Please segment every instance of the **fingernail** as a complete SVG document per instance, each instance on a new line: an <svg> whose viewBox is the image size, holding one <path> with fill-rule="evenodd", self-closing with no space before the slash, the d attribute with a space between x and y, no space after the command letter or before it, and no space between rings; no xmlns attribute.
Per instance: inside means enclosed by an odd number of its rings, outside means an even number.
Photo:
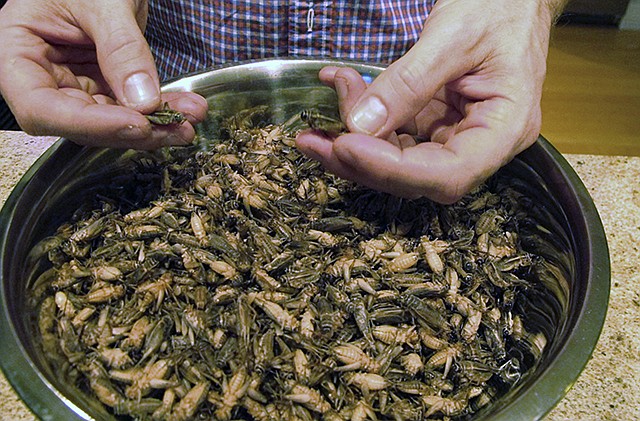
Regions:
<svg viewBox="0 0 640 421"><path fill-rule="evenodd" d="M369 97L358 105L351 113L351 119L354 126L361 132L368 134L374 135L385 125L388 115L387 110L383 103L376 97Z"/></svg>
<svg viewBox="0 0 640 421"><path fill-rule="evenodd" d="M136 73L128 78L125 82L124 93L126 103L125 105L134 107L139 106L143 106L150 103L156 103L159 99L159 93L158 88L151 77L145 73Z"/></svg>

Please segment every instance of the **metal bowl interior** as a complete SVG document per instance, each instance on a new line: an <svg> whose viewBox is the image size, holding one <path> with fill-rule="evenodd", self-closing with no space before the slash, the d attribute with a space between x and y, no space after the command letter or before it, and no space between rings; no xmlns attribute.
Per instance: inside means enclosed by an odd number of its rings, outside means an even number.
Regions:
<svg viewBox="0 0 640 421"><path fill-rule="evenodd" d="M131 158L144 152L104 149L82 148L62 138L34 164L18 184L3 207L0 217L0 298L1 366L10 383L34 413L43 419L108 419L113 417L74 387L59 380L51 371L34 336L33 316L26 294L29 280L42 269L29 261L29 252L38 241L53 232L58 225L69 218L78 204L98 193L105 178L122 177L131 170ZM515 388L484 412L477 414L477 419L528 420L541 418L557 404L578 377L594 349L604 322L610 285L610 265L606 239L598 213L586 189L571 167L549 142L540 137L536 143L499 171L521 180L528 191L547 213L559 235L565 253L558 257L567 271L559 291L565 298L556 314L557 324L539 365ZM164 91L195 91L207 97L213 116L199 128L204 132L216 131L216 119L255 105L269 105L274 122L283 122L306 107L328 107L325 112L336 113L336 97L333 90L320 84L317 77L318 70L328 64L353 66L366 78L374 79L383 69L365 64L312 60L271 60L226 67L177 79L165 85Z"/></svg>

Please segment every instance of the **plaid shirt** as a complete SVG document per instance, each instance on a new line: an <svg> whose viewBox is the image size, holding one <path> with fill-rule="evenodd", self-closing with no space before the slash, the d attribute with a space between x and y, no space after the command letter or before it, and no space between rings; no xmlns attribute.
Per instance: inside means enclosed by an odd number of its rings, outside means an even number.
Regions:
<svg viewBox="0 0 640 421"><path fill-rule="evenodd" d="M218 64L254 59L280 57L332 57L379 63L389 63L400 57L417 41L426 18L435 0L320 0L314 1L278 0L192 0L188 1L168 0L150 0L148 24L146 35L155 56L161 80L185 73L205 69Z"/></svg>

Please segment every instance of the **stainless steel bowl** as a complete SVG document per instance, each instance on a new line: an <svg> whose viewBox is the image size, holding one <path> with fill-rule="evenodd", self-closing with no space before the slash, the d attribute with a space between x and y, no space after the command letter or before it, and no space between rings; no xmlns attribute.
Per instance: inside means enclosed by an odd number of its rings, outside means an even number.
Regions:
<svg viewBox="0 0 640 421"><path fill-rule="evenodd" d="M42 238L51 234L60 223L68 219L78 203L98 192L105 179L126 174L130 168L132 158L141 152L80 147L62 138L35 163L17 185L5 204L0 215L0 264L2 269L0 281L0 364L8 380L33 412L43 419L110 419L110 415L72 386L61 382L50 370L34 337L33 316L26 295L29 279L41 269L28 260L29 250ZM557 324L540 363L525 380L478 417L499 420L528 420L541 418L557 404L578 377L594 349L604 322L610 285L610 265L606 239L598 213L585 187L568 163L544 138L540 137L536 143L499 172L520 180L537 202L542 203L563 247L558 259L563 262L566 285L557 287L562 296L560 310L554 315ZM366 78L374 79L383 69L377 66L322 60L270 60L221 68L176 79L163 86L165 91L195 91L207 97L214 116L200 127L204 131L215 130L216 115L225 116L254 105L267 104L273 111L274 122L282 122L301 109L312 106L337 108L334 91L319 84L317 73L326 64L351 65Z"/></svg>

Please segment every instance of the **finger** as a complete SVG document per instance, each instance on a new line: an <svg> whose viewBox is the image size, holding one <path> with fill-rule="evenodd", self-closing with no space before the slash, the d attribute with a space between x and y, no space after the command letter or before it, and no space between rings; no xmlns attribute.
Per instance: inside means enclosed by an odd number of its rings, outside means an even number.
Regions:
<svg viewBox="0 0 640 421"><path fill-rule="evenodd" d="M89 8L78 11L83 26L95 43L99 65L105 78L119 102L128 107L144 113L151 112L160 105L160 98L159 81L153 58L137 20L137 12L134 8L134 2L111 1L108 6Z"/></svg>
<svg viewBox="0 0 640 421"><path fill-rule="evenodd" d="M417 114L411 125L405 125L405 131L410 126L409 132L422 136L427 136L432 142L445 143L449 137L449 133L454 134L456 130L458 123L464 118L466 110L465 106L467 102L454 92L451 92L448 88L444 88L437 92L424 109Z"/></svg>
<svg viewBox="0 0 640 421"><path fill-rule="evenodd" d="M298 147L307 155L321 162L327 170L341 177L347 178L369 187L403 197L413 198L423 196L442 203L452 203L479 184L509 160L511 153L502 146L504 139L497 139L493 132L482 126L468 128L452 137L446 144L427 142L414 145L407 144L405 149L399 148L382 139L360 134L346 134L332 141L310 133L298 136Z"/></svg>
<svg viewBox="0 0 640 421"><path fill-rule="evenodd" d="M296 145L298 149L308 157L321 163L326 170L342 178L358 182L360 174L352 168L346 163L341 161L335 154L334 145L337 139L331 139L319 134L315 131L310 130L299 133L296 139ZM361 184L366 185L366 183Z"/></svg>
<svg viewBox="0 0 640 421"><path fill-rule="evenodd" d="M482 124L491 126L505 138L511 140L505 145L511 145L515 153L519 153L534 142L537 138L541 127L541 108L542 80L535 81L535 77L525 78L525 80L511 81L500 80L482 75L471 75L450 83L449 88L458 93L462 99L459 103L465 117L461 122L462 129L467 125L477 125ZM478 98L483 99L477 102L473 100Z"/></svg>
<svg viewBox="0 0 640 421"><path fill-rule="evenodd" d="M297 147L307 156L320 162L326 170L338 176L377 190L408 198L418 198L422 193L416 189L398 189L384 179L384 174L377 171L368 172L368 166L362 166L354 161L351 156L345 155L338 145L342 143L354 141L366 147L379 147L378 153L386 153L391 155L389 159L395 159L391 156L401 153L401 149L394 145L384 140L360 134L346 134L332 141L313 132L306 132L299 135L296 140ZM371 140L370 145L365 145L366 141L361 143L357 140L364 137Z"/></svg>
<svg viewBox="0 0 640 421"><path fill-rule="evenodd" d="M327 85L334 88L337 94L340 113L342 120L346 121L348 115L357 101L367 88L367 84L359 73L355 69L348 67L343 67L329 66L322 69L319 75L321 81ZM396 133L392 133L385 139L400 148L401 143Z"/></svg>
<svg viewBox="0 0 640 421"><path fill-rule="evenodd" d="M414 137L410 135L406 134L402 134L397 136L397 145L400 149L404 149L412 147L416 145L417 143Z"/></svg>
<svg viewBox="0 0 640 421"><path fill-rule="evenodd" d="M84 76L78 76L77 79L79 85L79 89L80 89L92 95L105 95L101 85L92 78Z"/></svg>
<svg viewBox="0 0 640 421"><path fill-rule="evenodd" d="M344 122L358 99L364 92L367 86L361 75L355 69L348 67L340 67L330 66L322 69L319 75L321 81L336 90L341 118Z"/></svg>
<svg viewBox="0 0 640 421"><path fill-rule="evenodd" d="M182 112L191 124L196 124L202 122L207 116L208 104L205 98L198 94L190 92L170 92L162 95L162 102L166 101L172 109Z"/></svg>
<svg viewBox="0 0 640 421"><path fill-rule="evenodd" d="M191 121L197 122L193 116L184 111L188 121L181 125L161 126L151 126L146 130L148 123L143 116L141 122L146 128L136 135L127 132L133 129L128 126L121 129L113 135L109 135L112 124L117 124L117 120L111 121L105 120L110 116L114 115L117 111L122 111L140 116L137 112L114 104L110 98L103 100L90 95L84 91L73 89L65 88L58 91L71 98L85 103L83 114L77 118L78 123L82 125L84 115L98 115L100 119L97 124L93 124L90 131L86 131L82 133L74 132L63 133L62 136L82 145L103 147L124 148L130 148L142 150L151 150L166 146L183 146L191 143L196 135ZM198 102L196 94L186 96L174 93L165 98L172 108L185 110L196 106ZM103 105L107 108L98 109L92 105ZM202 118L202 112L194 112L198 118ZM91 104L92 100L97 103ZM99 115L106 113L110 115Z"/></svg>
<svg viewBox="0 0 640 421"><path fill-rule="evenodd" d="M92 95L92 97L95 102L99 104L102 104L117 105L113 98L109 96L100 94L96 94Z"/></svg>
<svg viewBox="0 0 640 421"><path fill-rule="evenodd" d="M24 130L34 135L56 135L65 137L79 144L98 146L129 147L151 135L151 127L146 118L136 111L121 106L104 103L99 103L90 95L84 91L66 88L61 90L49 88L39 88L31 93L30 98L34 104L47 104L46 110L41 107L32 107L20 114L27 123L21 125Z"/></svg>
<svg viewBox="0 0 640 421"><path fill-rule="evenodd" d="M52 76L59 88L68 88L82 90L92 95L102 94L107 95L110 93L107 89L106 93L103 85L91 77L75 74L66 66L54 66L52 68Z"/></svg>
<svg viewBox="0 0 640 421"><path fill-rule="evenodd" d="M320 71L318 76L321 82L327 86L335 89L335 83L334 85L335 76L336 72L341 68L337 66L324 66Z"/></svg>
<svg viewBox="0 0 640 421"><path fill-rule="evenodd" d="M73 66L51 64L51 73L52 77L59 88L69 88L82 90L93 95L101 95L113 97L114 103L116 103L110 88L103 78L97 64L89 65L83 65L79 67L72 65Z"/></svg>
<svg viewBox="0 0 640 421"><path fill-rule="evenodd" d="M75 42L68 44L60 44L54 41L50 43L50 47L47 51L46 57L50 62L55 63L82 64L97 63L95 47L88 38L87 40L74 40ZM42 34L37 34L40 36L44 38Z"/></svg>
<svg viewBox="0 0 640 421"><path fill-rule="evenodd" d="M413 198L424 196L443 203L451 203L458 199L458 192L468 184L466 180L458 181L454 178L469 177L472 173L459 170L461 166L457 161L455 154L436 143L425 143L404 149L397 148L377 138L355 134L360 137L343 142L336 142L332 151L335 160L332 164L335 171L345 173L349 178L374 189L402 197Z"/></svg>
<svg viewBox="0 0 640 421"><path fill-rule="evenodd" d="M431 100L435 93L449 81L456 79L475 66L473 53L466 51L469 36L463 39L450 36L461 30L455 20L441 19L434 13L429 19L419 41L401 58L392 64L374 80L359 100L349 116L347 124L355 131L380 137L384 137L413 119ZM457 50L456 54L450 53Z"/></svg>
<svg viewBox="0 0 640 421"><path fill-rule="evenodd" d="M188 121L178 126L153 126L151 138L143 140L145 142L136 142L136 144L138 149L155 149L166 146L185 146L191 144L195 136L195 130L192 124Z"/></svg>
<svg viewBox="0 0 640 421"><path fill-rule="evenodd" d="M116 100L115 96L110 87L104 78L102 72L97 63L92 64L74 65L69 65L68 70L69 72L80 80L82 86L88 86L82 84L82 79L85 78L91 81L91 88L92 92L99 93L111 96ZM58 83L61 87L62 84Z"/></svg>

